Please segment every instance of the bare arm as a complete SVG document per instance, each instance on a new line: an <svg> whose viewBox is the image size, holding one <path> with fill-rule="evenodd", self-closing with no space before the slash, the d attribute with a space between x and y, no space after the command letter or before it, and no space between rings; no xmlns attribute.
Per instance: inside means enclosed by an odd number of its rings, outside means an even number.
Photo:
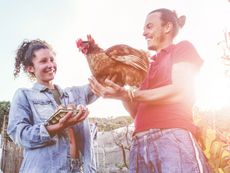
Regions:
<svg viewBox="0 0 230 173"><path fill-rule="evenodd" d="M181 62L174 64L172 70L172 84L163 86L158 88L151 89L145 90L140 90L136 91L133 100L139 102L143 102L149 104L155 104L153 105L160 104L168 104L177 102L181 101L185 101L189 98L190 98L193 93L193 88L196 68L193 64L186 62Z"/></svg>
<svg viewBox="0 0 230 173"><path fill-rule="evenodd" d="M133 118L135 117L136 113L137 104L142 103L158 105L161 104L168 104L175 103L181 101L187 101L193 93L194 75L196 68L192 63L184 62L180 62L173 65L172 70L172 84L163 86L158 88L151 89L145 90L139 90L135 91L131 102L128 92L125 88L118 85L114 83L110 80L106 80L105 82L107 86L106 87L97 82L95 78L93 77L89 80L91 89L95 94L103 97L104 98L110 98L117 99L122 101L125 108L130 113Z"/></svg>
<svg viewBox="0 0 230 173"><path fill-rule="evenodd" d="M137 103L128 101L123 101L123 103L122 101L123 105L127 111L128 111L132 118L135 118L137 109Z"/></svg>
<svg viewBox="0 0 230 173"><path fill-rule="evenodd" d="M92 76L89 80L91 90L97 95L102 97L105 98L111 98L121 100L125 108L130 114L134 119L136 112L136 104L138 103L130 102L130 100L128 94L124 87L122 87L116 84L111 80L106 79L105 82L106 86L104 86L101 84Z"/></svg>

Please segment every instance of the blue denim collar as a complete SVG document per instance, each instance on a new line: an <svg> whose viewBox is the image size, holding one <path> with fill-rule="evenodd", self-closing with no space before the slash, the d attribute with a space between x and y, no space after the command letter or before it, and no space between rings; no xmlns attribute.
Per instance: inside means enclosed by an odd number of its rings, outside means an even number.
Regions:
<svg viewBox="0 0 230 173"><path fill-rule="evenodd" d="M36 82L33 86L32 88L41 92L44 92L49 90L48 87L45 86L41 84ZM61 98L63 96L68 96L68 93L62 90L61 87L55 84L54 84L60 94Z"/></svg>

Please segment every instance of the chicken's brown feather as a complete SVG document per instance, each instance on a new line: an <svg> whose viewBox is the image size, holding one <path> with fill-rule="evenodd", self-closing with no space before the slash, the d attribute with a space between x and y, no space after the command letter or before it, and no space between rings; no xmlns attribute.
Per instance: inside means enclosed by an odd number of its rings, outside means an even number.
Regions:
<svg viewBox="0 0 230 173"><path fill-rule="evenodd" d="M98 80L103 83L106 77L116 75L115 83L116 83L122 86L125 85L136 86L138 87L144 79L146 75L148 68L148 55L142 51L138 50L127 45L121 44L115 45L105 50L105 51L96 44L93 38L88 36L88 41L89 47L86 55L89 66L92 73L96 78ZM78 42L79 48L80 46Z"/></svg>

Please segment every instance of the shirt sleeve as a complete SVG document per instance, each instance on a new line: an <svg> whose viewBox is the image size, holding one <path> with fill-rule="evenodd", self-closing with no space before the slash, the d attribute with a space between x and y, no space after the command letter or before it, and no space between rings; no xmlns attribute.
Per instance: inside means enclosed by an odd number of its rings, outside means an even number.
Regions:
<svg viewBox="0 0 230 173"><path fill-rule="evenodd" d="M19 89L15 94L12 101L10 108L8 125L7 128L7 132L12 140L17 144L24 147L24 148L28 148L33 149L46 146L55 143L55 141L51 138L44 125L45 124L33 124L33 117L31 109L29 103L23 90Z"/></svg>
<svg viewBox="0 0 230 173"><path fill-rule="evenodd" d="M203 62L203 61L193 45L189 42L187 41L183 41L179 43L175 46L175 48L173 52L173 61L174 63L181 62L189 62L195 65L198 69L202 66Z"/></svg>
<svg viewBox="0 0 230 173"><path fill-rule="evenodd" d="M94 94L91 90L89 86L90 85L85 85L81 86L76 86L71 88L71 92L72 92L74 98L77 105L80 104L86 105L90 104L99 98L99 97Z"/></svg>

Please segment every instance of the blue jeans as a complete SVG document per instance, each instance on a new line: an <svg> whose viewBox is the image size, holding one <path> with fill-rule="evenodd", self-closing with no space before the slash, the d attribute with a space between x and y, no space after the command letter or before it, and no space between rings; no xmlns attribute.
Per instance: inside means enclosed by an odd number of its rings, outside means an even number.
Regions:
<svg viewBox="0 0 230 173"><path fill-rule="evenodd" d="M131 148L130 157L130 173L210 173L212 172L207 163L204 155L193 137L192 137L191 133L183 129L176 128L174 129L151 129L144 134L138 137L134 135Z"/></svg>

